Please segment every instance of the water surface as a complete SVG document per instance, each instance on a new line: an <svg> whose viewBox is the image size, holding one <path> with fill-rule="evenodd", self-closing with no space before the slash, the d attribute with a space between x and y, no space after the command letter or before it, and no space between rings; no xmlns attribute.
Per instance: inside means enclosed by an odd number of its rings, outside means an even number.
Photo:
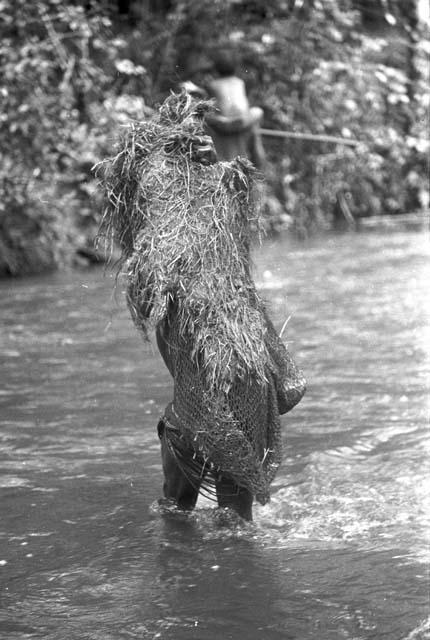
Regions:
<svg viewBox="0 0 430 640"><path fill-rule="evenodd" d="M255 522L248 526L223 516L204 498L192 516L161 512L157 505L162 479L156 423L171 394L171 381L155 348L138 337L126 311L121 287L114 288L114 275L96 271L1 282L0 489L0 639L95 640L145 639L182 640L426 640L430 638L428 565L430 508L428 402L430 346L428 238L424 233L398 233L327 236L299 244L291 240L268 242L255 252L256 278L279 331L289 317L284 336L309 380L306 397L284 420L284 462L272 488L272 503L255 509Z"/></svg>

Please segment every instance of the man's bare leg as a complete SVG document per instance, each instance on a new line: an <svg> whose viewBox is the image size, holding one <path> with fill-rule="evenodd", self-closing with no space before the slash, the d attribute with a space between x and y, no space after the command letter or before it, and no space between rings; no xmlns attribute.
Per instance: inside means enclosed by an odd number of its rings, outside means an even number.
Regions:
<svg viewBox="0 0 430 640"><path fill-rule="evenodd" d="M165 498L174 500L179 508L185 510L192 510L195 506L198 497L199 487L196 488L187 478L178 463L175 456L171 451L166 438L164 421L160 420L158 427L158 432L161 443L161 453L164 476L163 491Z"/></svg>
<svg viewBox="0 0 430 640"><path fill-rule="evenodd" d="M248 489L238 486L234 481L224 477L220 477L216 483L216 488L218 503L219 507L228 507L232 509L247 521L252 521L252 513L253 495Z"/></svg>

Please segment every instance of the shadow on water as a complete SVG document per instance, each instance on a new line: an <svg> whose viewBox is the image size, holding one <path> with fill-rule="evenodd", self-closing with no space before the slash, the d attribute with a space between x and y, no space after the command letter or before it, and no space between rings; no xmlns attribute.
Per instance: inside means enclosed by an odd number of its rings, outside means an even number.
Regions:
<svg viewBox="0 0 430 640"><path fill-rule="evenodd" d="M27 638L109 640L134 638L176 640L262 639L329 640L427 640L430 636L428 613L429 445L427 393L429 368L429 267L427 237L423 234L329 236L298 245L291 241L267 243L255 255L257 281L279 329L291 314L286 331L291 350L310 380L306 397L285 420L284 463L273 486L271 504L255 509L255 522L247 526L203 499L191 516L158 508L161 468L155 425L171 392L170 380L154 347L141 343L129 319L120 289L113 299L113 278L100 273L61 275L0 283L2 302L0 456L1 529L0 534L0 639L23 640Z"/></svg>

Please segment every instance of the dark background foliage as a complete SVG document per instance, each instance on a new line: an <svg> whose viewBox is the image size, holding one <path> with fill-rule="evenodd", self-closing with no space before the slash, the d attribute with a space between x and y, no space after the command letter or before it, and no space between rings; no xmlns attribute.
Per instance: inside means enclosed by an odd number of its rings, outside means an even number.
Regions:
<svg viewBox="0 0 430 640"><path fill-rule="evenodd" d="M342 224L350 224L362 217L422 210L428 207L428 35L417 14L417 3L412 0L225 0L106 0L70 1L64 0L0 0L0 274L22 274L84 262L95 258L93 246L102 206L91 167L110 152L121 126L132 118L143 119L184 79L204 84L212 72L211 57L216 50L227 49L240 60L239 73L246 81L251 103L264 108L264 129L335 136L359 141L357 147L316 140L264 137L269 162L267 172L268 189L264 210L268 230L289 228L301 234Z"/></svg>

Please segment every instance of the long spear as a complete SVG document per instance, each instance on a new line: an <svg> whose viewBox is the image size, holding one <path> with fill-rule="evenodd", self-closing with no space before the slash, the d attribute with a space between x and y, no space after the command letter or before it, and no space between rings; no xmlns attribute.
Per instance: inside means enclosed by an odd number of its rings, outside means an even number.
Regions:
<svg viewBox="0 0 430 640"><path fill-rule="evenodd" d="M259 131L261 135L269 137L287 138L292 139L307 140L319 142L329 142L343 145L356 146L360 144L359 140L350 139L327 135L319 134L312 134L284 131L273 130L271 129L260 128Z"/></svg>

